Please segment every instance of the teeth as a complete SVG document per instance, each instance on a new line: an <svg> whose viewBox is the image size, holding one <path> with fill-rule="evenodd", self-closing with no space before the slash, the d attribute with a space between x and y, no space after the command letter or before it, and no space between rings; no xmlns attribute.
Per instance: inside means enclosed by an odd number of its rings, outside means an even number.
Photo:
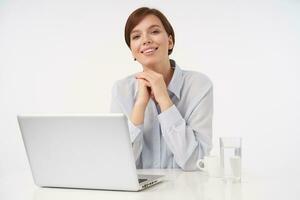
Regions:
<svg viewBox="0 0 300 200"><path fill-rule="evenodd" d="M148 49L143 52L148 53L154 51L154 49Z"/></svg>
<svg viewBox="0 0 300 200"><path fill-rule="evenodd" d="M156 48L151 48L144 51L141 51L141 53L149 53L154 51L158 49L158 47Z"/></svg>

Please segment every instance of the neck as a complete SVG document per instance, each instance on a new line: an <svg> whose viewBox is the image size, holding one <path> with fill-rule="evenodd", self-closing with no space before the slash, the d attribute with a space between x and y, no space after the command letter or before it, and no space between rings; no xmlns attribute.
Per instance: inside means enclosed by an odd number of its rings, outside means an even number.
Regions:
<svg viewBox="0 0 300 200"><path fill-rule="evenodd" d="M165 82L167 86L168 86L168 85L172 78L173 74L173 70L170 63L169 59L168 59L163 62L156 64L158 65L147 66L143 66L143 68L145 71L149 69L150 70L152 70L163 75L164 79Z"/></svg>

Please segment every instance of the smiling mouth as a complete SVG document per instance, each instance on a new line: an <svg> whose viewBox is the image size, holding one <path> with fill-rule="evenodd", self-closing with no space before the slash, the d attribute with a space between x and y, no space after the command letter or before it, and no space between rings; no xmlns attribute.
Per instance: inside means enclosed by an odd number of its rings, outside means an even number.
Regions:
<svg viewBox="0 0 300 200"><path fill-rule="evenodd" d="M140 52L143 54L151 54L159 48L157 47L155 48L150 48L146 50Z"/></svg>

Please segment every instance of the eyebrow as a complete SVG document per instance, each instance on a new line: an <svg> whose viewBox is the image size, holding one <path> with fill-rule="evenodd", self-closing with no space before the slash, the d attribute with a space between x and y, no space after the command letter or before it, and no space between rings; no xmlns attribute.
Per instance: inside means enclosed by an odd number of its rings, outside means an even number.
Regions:
<svg viewBox="0 0 300 200"><path fill-rule="evenodd" d="M146 29L150 29L156 27L157 27L161 28L162 27L156 24L150 26ZM136 32L140 32L140 30L133 30L130 35Z"/></svg>

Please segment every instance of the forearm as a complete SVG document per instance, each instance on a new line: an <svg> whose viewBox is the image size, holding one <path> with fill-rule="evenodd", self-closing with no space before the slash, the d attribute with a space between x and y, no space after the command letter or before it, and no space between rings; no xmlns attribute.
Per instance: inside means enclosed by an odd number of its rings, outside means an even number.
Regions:
<svg viewBox="0 0 300 200"><path fill-rule="evenodd" d="M196 125L194 125L193 121L186 122L186 121L181 115L175 106L172 107L159 115L158 118L160 122L162 130L162 134L167 145L174 155L174 158L177 164L184 170L195 170L197 160L202 157L209 152L211 140L211 130L209 120L199 121L197 119ZM187 125L192 123L192 125Z"/></svg>
<svg viewBox="0 0 300 200"><path fill-rule="evenodd" d="M172 106L173 104L172 100L168 97L170 96L168 96L161 101L159 103L161 111L162 112L163 112Z"/></svg>
<svg viewBox="0 0 300 200"><path fill-rule="evenodd" d="M130 139L132 143L133 151L136 162L140 156L142 150L143 144L143 125L136 126L129 120L128 119L128 124L130 135Z"/></svg>
<svg viewBox="0 0 300 200"><path fill-rule="evenodd" d="M133 124L137 126L141 124L143 124L144 120L145 109L146 109L147 104L143 103L136 102L133 107L130 119Z"/></svg>

